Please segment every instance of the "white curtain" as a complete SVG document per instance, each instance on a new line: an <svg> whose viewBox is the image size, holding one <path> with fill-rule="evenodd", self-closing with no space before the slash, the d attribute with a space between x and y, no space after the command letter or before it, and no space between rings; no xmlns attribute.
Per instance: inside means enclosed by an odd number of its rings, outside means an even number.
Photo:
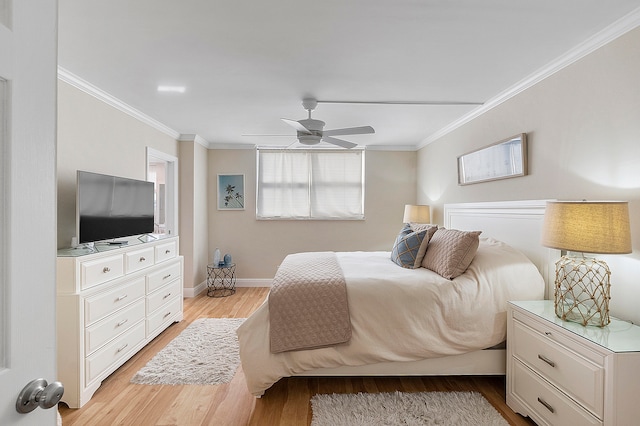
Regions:
<svg viewBox="0 0 640 426"><path fill-rule="evenodd" d="M297 150L293 151L281 150L258 149L258 160L257 217L265 219L364 219L364 150Z"/></svg>

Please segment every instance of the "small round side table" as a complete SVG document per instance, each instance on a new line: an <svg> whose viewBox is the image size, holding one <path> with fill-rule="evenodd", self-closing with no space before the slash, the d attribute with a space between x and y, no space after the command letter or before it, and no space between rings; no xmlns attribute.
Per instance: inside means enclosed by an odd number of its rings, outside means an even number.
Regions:
<svg viewBox="0 0 640 426"><path fill-rule="evenodd" d="M236 283L235 270L236 266L235 262L230 264L223 264L217 265L211 264L207 265L207 295L211 297L224 297L232 295L236 292L235 283Z"/></svg>

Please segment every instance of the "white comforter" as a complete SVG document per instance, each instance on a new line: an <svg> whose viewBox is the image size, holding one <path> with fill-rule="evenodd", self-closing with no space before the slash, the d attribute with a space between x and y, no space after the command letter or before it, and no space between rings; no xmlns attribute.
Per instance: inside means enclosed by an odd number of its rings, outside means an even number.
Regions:
<svg viewBox="0 0 640 426"><path fill-rule="evenodd" d="M389 361L412 361L464 353L491 347L504 341L506 337L506 305L508 300L531 300L543 298L544 281L537 269L523 254L501 242L489 239L481 239L479 250L468 270L462 275L452 280L448 280L425 268L405 269L391 262L389 252L338 252L337 256L346 280L352 328L352 337L349 343L332 347L272 354L269 348L269 307L267 301L241 325L237 332L239 339L241 360L249 391L257 397L281 378L323 367L353 366Z"/></svg>

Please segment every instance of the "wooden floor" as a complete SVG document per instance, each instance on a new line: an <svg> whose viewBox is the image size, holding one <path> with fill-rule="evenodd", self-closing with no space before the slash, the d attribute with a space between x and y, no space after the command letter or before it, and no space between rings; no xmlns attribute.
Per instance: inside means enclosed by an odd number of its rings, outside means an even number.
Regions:
<svg viewBox="0 0 640 426"><path fill-rule="evenodd" d="M309 425L312 417L310 397L318 393L343 393L409 391L478 391L513 425L530 425L534 423L510 410L505 402L505 377L404 377L374 378L290 378L280 380L259 399L252 397L247 391L241 366L230 384L210 386L186 385L177 386L163 385L136 385L129 382L133 375L194 320L203 317L232 318L243 318L249 316L262 302L268 294L267 288L238 288L236 295L224 298L211 298L206 296L206 292L194 298L184 299L185 319L169 328L105 380L89 402L80 409L70 409L63 404L58 407L65 426L78 425L227 425L231 426L242 425Z"/></svg>

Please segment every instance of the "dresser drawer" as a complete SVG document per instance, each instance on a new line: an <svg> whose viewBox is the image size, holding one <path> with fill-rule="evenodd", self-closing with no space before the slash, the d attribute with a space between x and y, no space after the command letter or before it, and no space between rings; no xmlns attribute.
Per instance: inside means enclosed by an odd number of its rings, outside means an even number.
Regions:
<svg viewBox="0 0 640 426"><path fill-rule="evenodd" d="M149 247L144 249L132 251L125 254L125 261L126 273L134 272L148 267L154 265L155 261L154 254L155 252L153 247Z"/></svg>
<svg viewBox="0 0 640 426"><path fill-rule="evenodd" d="M86 289L111 280L123 276L124 272L123 258L121 254L111 256L80 263L81 281L81 289Z"/></svg>
<svg viewBox="0 0 640 426"><path fill-rule="evenodd" d="M106 316L113 313L117 310L126 306L138 299L145 296L145 281L144 277L140 277L128 283L103 293L86 298L84 302L85 308L85 326L88 326Z"/></svg>
<svg viewBox="0 0 640 426"><path fill-rule="evenodd" d="M604 401L604 367L596 364L584 357L586 347L579 354L556 342L546 335L518 321L514 321L512 339L513 355L560 389L566 392L580 403L599 417L603 417ZM597 354L590 354L592 358L597 358Z"/></svg>
<svg viewBox="0 0 640 426"><path fill-rule="evenodd" d="M146 302L146 311L147 315L152 314L156 310L173 298L181 294L181 289L182 283L180 279L176 279L171 283L159 289L147 297Z"/></svg>
<svg viewBox="0 0 640 426"><path fill-rule="evenodd" d="M147 275L146 280L146 289L147 293L151 293L172 281L181 276L181 266L180 262L176 262L164 268L163 268L156 272Z"/></svg>
<svg viewBox="0 0 640 426"><path fill-rule="evenodd" d="M162 262L172 258L175 258L178 254L177 246L176 241L173 241L162 244L155 246L155 258L156 263Z"/></svg>
<svg viewBox="0 0 640 426"><path fill-rule="evenodd" d="M158 328L162 326L168 321L176 314L181 311L182 298L178 296L172 299L168 304L164 305L153 314L148 316L147 317L147 336L153 334Z"/></svg>
<svg viewBox="0 0 640 426"><path fill-rule="evenodd" d="M125 331L141 320L145 318L145 304L143 298L137 301L96 323L92 326L87 328L85 332L85 352L87 356L96 350L101 346Z"/></svg>
<svg viewBox="0 0 640 426"><path fill-rule="evenodd" d="M145 326L143 321L142 321L114 340L103 347L86 359L86 385L101 375L109 367L124 357L133 349L145 339Z"/></svg>
<svg viewBox="0 0 640 426"><path fill-rule="evenodd" d="M544 419L548 424L561 426L566 425L603 425L601 421L589 413L561 392L556 389L536 374L521 363L517 361L513 361L514 387L514 394L524 402L532 410L540 417Z"/></svg>

